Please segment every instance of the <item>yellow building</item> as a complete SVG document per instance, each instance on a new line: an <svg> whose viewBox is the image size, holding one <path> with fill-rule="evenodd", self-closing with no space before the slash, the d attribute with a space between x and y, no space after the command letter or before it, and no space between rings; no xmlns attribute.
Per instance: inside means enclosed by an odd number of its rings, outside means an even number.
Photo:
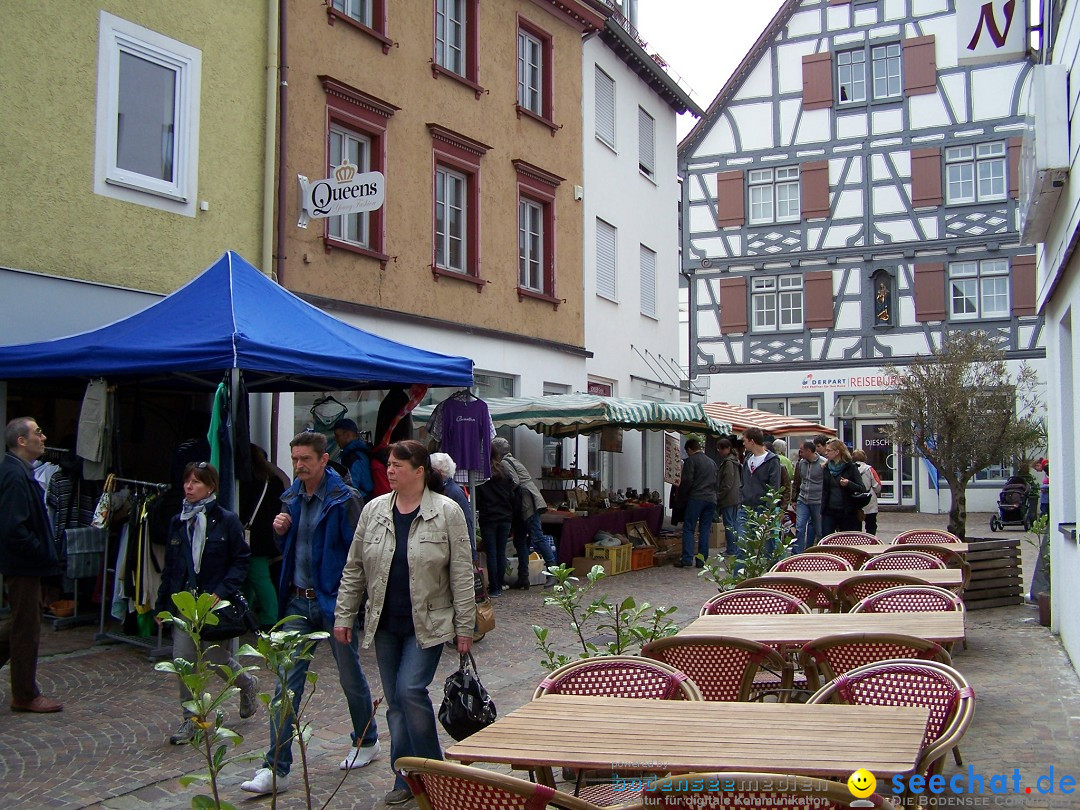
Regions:
<svg viewBox="0 0 1080 810"><path fill-rule="evenodd" d="M4 302L14 291L35 304L20 310L33 323L12 318L0 330L0 343L57 336L104 323L152 300L129 290L168 293L194 276L226 249L235 249L255 263L263 263L264 203L267 38L267 4L189 0L183 3L89 2L4 3L4 43L0 51L0 272ZM92 282L62 284L58 278Z"/></svg>

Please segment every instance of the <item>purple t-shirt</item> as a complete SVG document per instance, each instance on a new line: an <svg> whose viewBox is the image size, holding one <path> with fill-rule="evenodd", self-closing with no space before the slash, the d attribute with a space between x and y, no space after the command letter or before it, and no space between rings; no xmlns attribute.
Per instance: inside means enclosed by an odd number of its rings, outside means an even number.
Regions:
<svg viewBox="0 0 1080 810"><path fill-rule="evenodd" d="M443 404L440 449L452 457L460 470L478 470L485 478L490 476L490 436L489 432L490 420L488 406L483 400L475 399L464 401L457 399L448 399Z"/></svg>

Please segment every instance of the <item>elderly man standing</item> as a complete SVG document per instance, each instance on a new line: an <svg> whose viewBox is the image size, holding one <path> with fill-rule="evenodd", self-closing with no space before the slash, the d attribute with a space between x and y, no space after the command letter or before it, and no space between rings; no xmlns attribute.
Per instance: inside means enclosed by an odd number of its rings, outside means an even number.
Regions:
<svg viewBox="0 0 1080 810"><path fill-rule="evenodd" d="M33 476L31 464L44 453L46 436L32 417L22 417L10 420L5 429L6 454L0 467L0 572L5 578L11 610L10 618L0 625L0 667L11 662L11 711L45 713L62 711L62 703L41 695L36 680L41 614L41 577L55 575L60 571L59 560L46 510L43 491Z"/></svg>
<svg viewBox="0 0 1080 810"><path fill-rule="evenodd" d="M683 464L679 488L679 497L685 504L685 511L681 558L672 564L676 567L703 567L703 560L695 560L694 533L698 529L697 554L708 558L710 533L716 510L718 489L717 470L715 462L702 452L699 440L691 437L685 444L687 456Z"/></svg>

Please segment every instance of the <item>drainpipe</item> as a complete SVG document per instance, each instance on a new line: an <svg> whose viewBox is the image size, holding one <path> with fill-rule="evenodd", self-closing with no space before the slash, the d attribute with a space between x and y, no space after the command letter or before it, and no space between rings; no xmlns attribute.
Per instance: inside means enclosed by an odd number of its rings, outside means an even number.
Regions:
<svg viewBox="0 0 1080 810"><path fill-rule="evenodd" d="M262 221L261 266L263 273L272 277L273 269L275 181L277 168L276 153L277 107L278 35L278 0L266 0L267 21L266 44L265 91L264 156Z"/></svg>
<svg viewBox="0 0 1080 810"><path fill-rule="evenodd" d="M279 64L278 83L277 129L278 133L276 252L276 277L278 284L285 287L287 190L291 186L287 181L286 170L288 135L287 125L288 99L288 0L278 0L278 60ZM271 413L271 459L276 465L277 457L280 397L275 392L272 396Z"/></svg>

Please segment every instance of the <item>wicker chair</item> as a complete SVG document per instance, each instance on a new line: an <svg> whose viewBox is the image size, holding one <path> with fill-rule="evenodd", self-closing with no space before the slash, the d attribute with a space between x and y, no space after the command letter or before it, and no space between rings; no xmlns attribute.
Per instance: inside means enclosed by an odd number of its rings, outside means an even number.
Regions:
<svg viewBox="0 0 1080 810"><path fill-rule="evenodd" d="M876 545L880 543L879 539L875 536L861 531L839 531L828 535L818 540L817 545L829 546L834 545L847 545L851 546L868 545Z"/></svg>
<svg viewBox="0 0 1080 810"><path fill-rule="evenodd" d="M863 565L861 570L920 570L943 569L947 567L944 562L932 555L918 551L905 551L886 552L869 560Z"/></svg>
<svg viewBox="0 0 1080 810"><path fill-rule="evenodd" d="M706 700L719 701L749 701L758 669L767 669L779 676L778 691L783 701L790 694L794 668L775 649L751 640L725 636L676 636L652 640L641 649L643 655L666 663L686 673L692 678Z"/></svg>
<svg viewBox="0 0 1080 810"><path fill-rule="evenodd" d="M586 800L566 794L549 787L488 770L436 760L413 757L401 757L394 764L395 769L403 776L413 793L420 810L490 810L496 807L502 810L542 810L549 807L563 808L563 810L597 810L598 806Z"/></svg>
<svg viewBox="0 0 1080 810"><path fill-rule="evenodd" d="M949 543L958 543L962 542L960 538L950 532L930 529L917 529L900 532L893 541L893 544L905 544L914 543L918 544Z"/></svg>
<svg viewBox="0 0 1080 810"><path fill-rule="evenodd" d="M698 616L744 614L787 614L812 612L807 604L797 597L785 592L766 588L742 588L724 592L712 597L702 605Z"/></svg>
<svg viewBox="0 0 1080 810"><path fill-rule="evenodd" d="M764 588L789 593L806 603L810 608L823 612L839 612L839 603L832 589L796 575L771 573L762 576L745 580L736 585L736 590L747 588Z"/></svg>
<svg viewBox="0 0 1080 810"><path fill-rule="evenodd" d="M906 543L898 548L904 552L913 551L919 551L935 557L943 562L947 568L961 570L963 579L963 585L965 589L970 579L971 567L964 555L945 546L928 545L913 543Z"/></svg>
<svg viewBox="0 0 1080 810"><path fill-rule="evenodd" d="M838 571L854 570L851 564L839 556L828 553L800 553L777 562L770 570L776 572L823 571L823 570Z"/></svg>
<svg viewBox="0 0 1080 810"><path fill-rule="evenodd" d="M827 546L816 545L806 549L805 553L827 553L841 558L847 561L851 566L853 570L857 570L861 568L864 563L874 555L857 547L851 546L837 546L833 545Z"/></svg>
<svg viewBox="0 0 1080 810"><path fill-rule="evenodd" d="M936 661L951 665L951 658L944 648L934 642L914 636L889 633L843 633L821 637L805 644L799 654L799 659L806 674L810 690L819 689L822 684L858 667L885 660L900 658Z"/></svg>
<svg viewBox="0 0 1080 810"><path fill-rule="evenodd" d="M855 604L870 595L884 589L905 585L924 585L929 584L915 575L899 572L891 572L886 576L881 576L879 572L868 572L847 578L836 588L836 597L842 609L847 612Z"/></svg>
<svg viewBox="0 0 1080 810"><path fill-rule="evenodd" d="M906 585L886 589L870 595L853 606L850 612L883 613L945 611L965 611L964 602L954 593L944 588L930 585Z"/></svg>
<svg viewBox="0 0 1080 810"><path fill-rule="evenodd" d="M768 807L774 810L804 810L809 806L835 810L849 807L854 799L846 783L805 776L797 776L771 773L731 772L676 774L648 785L642 795L648 807L663 807L667 810L695 810L701 807L723 806L728 807ZM884 796L874 793L865 799L865 807L894 807L891 801Z"/></svg>
<svg viewBox="0 0 1080 810"><path fill-rule="evenodd" d="M880 662L856 668L822 687L808 702L812 704L831 702L872 705L926 706L931 711L916 772L925 775L940 774L946 753L957 746L968 726L974 711L974 692L964 677L950 666L935 662L903 659Z"/></svg>

